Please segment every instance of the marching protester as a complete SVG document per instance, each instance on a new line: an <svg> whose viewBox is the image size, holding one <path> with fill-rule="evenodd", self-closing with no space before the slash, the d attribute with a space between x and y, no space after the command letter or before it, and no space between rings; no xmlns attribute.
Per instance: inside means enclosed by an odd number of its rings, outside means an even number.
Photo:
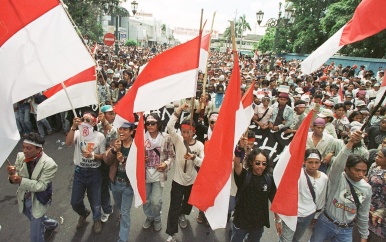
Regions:
<svg viewBox="0 0 386 242"><path fill-rule="evenodd" d="M292 231L283 220L282 225L282 233L280 237L280 241L285 242L299 242L307 229L315 218L316 220L320 214L320 212L324 206L328 179L327 175L322 172L318 171L321 164L322 157L317 149L307 149L305 152L304 168L301 173L299 181L298 208L298 214L296 230Z"/></svg>
<svg viewBox="0 0 386 242"><path fill-rule="evenodd" d="M90 205L93 216L94 223L93 228L94 232L98 234L102 231L101 218L101 186L102 178L100 170L101 162L103 162L103 154L105 151L105 138L103 134L94 130L94 126L96 126L97 116L94 112L85 112L81 118L77 117L74 118L72 126L67 136L65 142L68 147L74 144L75 147L73 160L75 165L74 177L71 198L71 204L74 211L80 215L76 228L79 229L84 226L86 219L90 214L90 210L86 208L83 200L86 192Z"/></svg>
<svg viewBox="0 0 386 242"><path fill-rule="evenodd" d="M276 188L273 179L272 175L267 172L267 168L269 160L269 156L263 151L259 149L253 149L245 158L245 164L240 158L243 156L244 148L247 144L245 139L243 139L239 142L240 146L236 147L234 154L234 177L237 187L236 201L232 229L231 242L242 242L245 238L249 241L260 241L265 227L270 228L268 200L272 202L276 192ZM277 232L279 236L282 234L282 227L281 220L277 214L275 214L275 224Z"/></svg>
<svg viewBox="0 0 386 242"><path fill-rule="evenodd" d="M166 242L176 242L175 235L178 231L178 225L183 229L187 227L187 221L185 215L189 215L192 209L192 205L188 204L190 193L197 174L196 166L200 168L204 154L204 145L199 141L193 138L195 131L195 122L190 123L190 121L186 119L181 122L181 135L177 134L174 127L177 120L180 117L182 110L186 110L189 106L186 102L178 108L170 118L167 127L168 132L175 147L176 157L174 163L174 174L172 184L170 199L170 205L168 215L166 233L169 235Z"/></svg>
<svg viewBox="0 0 386 242"><path fill-rule="evenodd" d="M24 214L30 221L30 242L43 242L52 235L55 229L59 224L57 221L46 216L47 209L51 205L52 197L52 181L57 171L58 167L54 160L46 154L44 153L43 148L45 141L39 134L31 132L23 141L22 146L22 152L17 153L16 161L14 166L8 165L7 169L9 182L18 185L17 198L19 212Z"/></svg>
<svg viewBox="0 0 386 242"><path fill-rule="evenodd" d="M146 216L146 220L143 225L143 229L148 229L153 223L155 231L160 231L162 228L161 217L163 188L167 179L167 172L175 158L175 154L172 141L169 134L162 132L163 127L161 118L155 113L151 113L146 118L145 126L146 126L145 140L146 158L145 167L146 165L146 202L143 206L143 209Z"/></svg>
<svg viewBox="0 0 386 242"><path fill-rule="evenodd" d="M124 122L118 130L118 138L112 142L112 147L105 154L103 158L105 163L110 166L109 176L111 184L111 188L116 207L120 209L119 237L118 242L125 242L129 241L129 234L131 222L130 216L130 212L134 195L134 192L126 173L126 162L133 140L132 136L134 132L135 124L128 122Z"/></svg>
<svg viewBox="0 0 386 242"><path fill-rule="evenodd" d="M97 131L101 133L105 136L105 149L108 150L111 146L113 141L118 138L118 134L117 129L113 127L113 123L115 118L115 114L111 105L105 105L101 107L100 112L98 116L99 123L97 125ZM110 185L109 172L109 166L105 162L101 162L101 167L100 165L102 179L101 186L101 205L102 211L101 222L106 223L108 220L109 216L113 213L113 209L111 204L109 183Z"/></svg>
<svg viewBox="0 0 386 242"><path fill-rule="evenodd" d="M352 146L362 140L362 131L357 131L349 136L349 140L345 147L340 151L332 165L329 175L328 185L325 208L319 217L315 225L311 240L314 242L322 242L326 240L339 241L352 241L352 235L354 223L356 223L359 231L362 242L367 241L368 235L368 226L370 206L372 192L371 187L364 179L367 171L367 166L366 159L358 155L351 154Z"/></svg>

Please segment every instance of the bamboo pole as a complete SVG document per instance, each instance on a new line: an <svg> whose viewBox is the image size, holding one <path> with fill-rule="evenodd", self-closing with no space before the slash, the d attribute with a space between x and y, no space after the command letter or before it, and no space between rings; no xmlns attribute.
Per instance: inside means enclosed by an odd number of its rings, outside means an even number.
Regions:
<svg viewBox="0 0 386 242"><path fill-rule="evenodd" d="M213 30L214 21L216 13L215 11L213 14L211 26L209 40L208 57L206 61L205 71L204 75L203 88L203 94L205 98L206 90L207 77L208 67L210 53L210 49L211 37Z"/></svg>

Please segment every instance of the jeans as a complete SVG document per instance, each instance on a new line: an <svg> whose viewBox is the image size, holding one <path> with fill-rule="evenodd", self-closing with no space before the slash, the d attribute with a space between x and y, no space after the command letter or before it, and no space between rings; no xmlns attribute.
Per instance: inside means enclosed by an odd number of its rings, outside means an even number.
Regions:
<svg viewBox="0 0 386 242"><path fill-rule="evenodd" d="M279 239L280 242L300 242L301 239L307 229L310 225L311 222L314 217L315 213L311 213L313 214L306 216L308 217L298 217L297 221L296 230L297 231L292 231L286 224L283 220L282 224L282 234Z"/></svg>
<svg viewBox="0 0 386 242"><path fill-rule="evenodd" d="M264 227L259 228L255 230L245 230L238 228L232 223L232 229L231 242L243 242L247 237L247 241L250 242L259 242L261 238L264 231Z"/></svg>
<svg viewBox="0 0 386 242"><path fill-rule="evenodd" d="M162 189L161 184L158 180L158 182L148 183L146 183L146 202L143 206L143 209L145 214L149 220L154 221L160 221L161 219L161 214L160 214L162 207L162 197L163 187Z"/></svg>
<svg viewBox="0 0 386 242"><path fill-rule="evenodd" d="M126 182L123 182L115 181L115 184L111 182L111 188L115 203L116 207L118 207L119 208L121 213L120 224L119 238L118 242L127 242L129 238L130 222L130 212L134 195L133 189L132 189L131 185L127 186Z"/></svg>
<svg viewBox="0 0 386 242"><path fill-rule="evenodd" d="M185 186L179 184L173 180L172 183L171 194L170 205L168 215L167 226L166 233L171 236L178 232L178 228L179 216L182 215L189 215L192 209L192 205L188 204L188 201L190 196L191 190L193 185Z"/></svg>
<svg viewBox="0 0 386 242"><path fill-rule="evenodd" d="M47 132L50 133L52 132L52 129L48 121L44 118L45 119L42 119L38 121L36 121L37 125L38 131L41 137L44 137L45 135L44 128L46 128ZM34 114L35 120L37 120L37 114Z"/></svg>
<svg viewBox="0 0 386 242"><path fill-rule="evenodd" d="M24 103L26 104L20 104L19 107L18 111L19 113L20 122L22 126L24 133L29 134L31 131L32 133L32 125L30 121L30 104L28 103Z"/></svg>
<svg viewBox="0 0 386 242"><path fill-rule="evenodd" d="M352 227L342 228L334 224L322 213L319 217L315 225L314 230L312 236L310 240L312 242L324 242L325 240L329 240L332 242L352 242L352 232L353 228Z"/></svg>
<svg viewBox="0 0 386 242"><path fill-rule="evenodd" d="M73 210L82 216L86 216L87 212L86 208L84 204L84 196L87 190L87 195L93 215L93 220L95 221L101 219L101 176L99 168L84 168L77 166L75 168L73 186L72 190L71 203Z"/></svg>
<svg viewBox="0 0 386 242"><path fill-rule="evenodd" d="M110 185L109 170L109 166L102 162L100 167L102 179L101 184L101 204L102 210L104 214L111 214L113 210L112 208L110 196Z"/></svg>
<svg viewBox="0 0 386 242"><path fill-rule="evenodd" d="M24 200L24 207L23 212L27 217L30 221L30 241L33 242L43 242L45 241L44 234L46 229L55 229L58 224L59 223L55 220L51 219L46 216L45 215L39 218L34 218L32 214L32 202L31 198Z"/></svg>

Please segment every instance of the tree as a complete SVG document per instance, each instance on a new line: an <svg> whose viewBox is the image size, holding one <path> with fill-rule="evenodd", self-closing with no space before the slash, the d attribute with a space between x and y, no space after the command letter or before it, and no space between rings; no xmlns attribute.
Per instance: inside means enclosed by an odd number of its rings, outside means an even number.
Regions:
<svg viewBox="0 0 386 242"><path fill-rule="evenodd" d="M135 40L129 39L125 42L125 46L134 47L138 45L138 44Z"/></svg>
<svg viewBox="0 0 386 242"><path fill-rule="evenodd" d="M246 21L246 17L244 13L243 15L238 18L240 19L236 22L235 26L236 36L240 36L241 41L240 45L241 44L242 46L243 34L246 30L251 30L250 24Z"/></svg>
<svg viewBox="0 0 386 242"><path fill-rule="evenodd" d="M321 19L322 29L327 33L329 38L333 35L344 25L351 19L360 1L356 0L342 0L342 1L329 5L327 9L325 17ZM385 30L375 35L358 42L343 47L340 51L341 54L351 56L361 57L380 58L384 58L385 56L386 45L385 40L386 36L386 32Z"/></svg>

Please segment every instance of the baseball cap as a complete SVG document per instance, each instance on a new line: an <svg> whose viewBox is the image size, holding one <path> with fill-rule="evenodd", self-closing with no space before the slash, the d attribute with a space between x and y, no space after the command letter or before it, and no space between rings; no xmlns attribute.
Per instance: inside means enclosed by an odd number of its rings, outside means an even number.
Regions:
<svg viewBox="0 0 386 242"><path fill-rule="evenodd" d="M110 105L105 105L101 107L101 112L104 113L111 111L113 111L113 107Z"/></svg>
<svg viewBox="0 0 386 242"><path fill-rule="evenodd" d="M130 122L124 122L121 126L121 128L128 128L132 129L135 128L135 124Z"/></svg>
<svg viewBox="0 0 386 242"><path fill-rule="evenodd" d="M318 117L322 118L329 117L333 117L333 111L328 109L324 109L322 112L317 115Z"/></svg>

